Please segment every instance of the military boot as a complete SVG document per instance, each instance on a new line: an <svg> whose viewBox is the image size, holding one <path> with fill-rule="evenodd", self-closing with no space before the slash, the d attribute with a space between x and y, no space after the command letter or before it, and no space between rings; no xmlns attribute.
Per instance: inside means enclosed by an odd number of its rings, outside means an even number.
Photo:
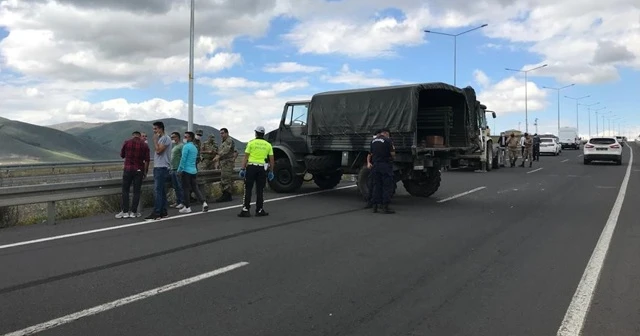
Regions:
<svg viewBox="0 0 640 336"><path fill-rule="evenodd" d="M394 210L390 209L388 204L384 204L383 206L382 204L382 213L385 214L394 214L395 212Z"/></svg>
<svg viewBox="0 0 640 336"><path fill-rule="evenodd" d="M221 196L217 199L216 198L216 202L228 202L232 200L231 193L227 192L229 191L224 191Z"/></svg>

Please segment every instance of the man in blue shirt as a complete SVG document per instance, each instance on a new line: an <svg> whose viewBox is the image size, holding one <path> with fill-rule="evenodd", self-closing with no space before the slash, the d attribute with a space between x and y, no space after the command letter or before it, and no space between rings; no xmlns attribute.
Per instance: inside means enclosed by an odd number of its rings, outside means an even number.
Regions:
<svg viewBox="0 0 640 336"><path fill-rule="evenodd" d="M380 135L371 142L371 164L372 162L371 176L373 179L373 192L372 196L373 212L378 212L378 207L382 206L382 213L391 214L396 212L389 208L389 204L394 190L394 186L395 182L393 168L393 162L395 155L395 149L390 138L390 133L389 129L382 129Z"/></svg>
<svg viewBox="0 0 640 336"><path fill-rule="evenodd" d="M199 188L197 182L197 161L199 152L194 143L195 135L194 133L189 131L185 133L185 138L186 142L183 147L180 163L177 169L177 173L181 176L182 186L184 194L183 201L185 207L179 210L180 213L191 213L190 201L190 196L192 189L199 202L202 202L202 211L204 212L208 211L208 205Z"/></svg>

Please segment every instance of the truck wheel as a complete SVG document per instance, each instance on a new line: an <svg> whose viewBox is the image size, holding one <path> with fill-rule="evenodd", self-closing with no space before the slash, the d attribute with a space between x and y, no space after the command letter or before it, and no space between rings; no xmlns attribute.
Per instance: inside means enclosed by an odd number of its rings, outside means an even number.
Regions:
<svg viewBox="0 0 640 336"><path fill-rule="evenodd" d="M308 171L312 173L314 172L318 172L330 170L340 167L340 163L334 156L326 155L309 155L305 157L305 165Z"/></svg>
<svg viewBox="0 0 640 336"><path fill-rule="evenodd" d="M485 164L485 168L487 172L491 171L494 165L493 162L493 150L492 143L490 142L487 143L486 159Z"/></svg>
<svg viewBox="0 0 640 336"><path fill-rule="evenodd" d="M269 183L270 188L276 192L281 193L286 193L293 192L299 189L303 182L303 177L295 174L291 165L288 158L281 158L275 161L274 172L275 178L271 181Z"/></svg>
<svg viewBox="0 0 640 336"><path fill-rule="evenodd" d="M328 174L322 174L314 175L314 181L317 186L321 189L325 190L327 189L331 189L335 187L340 183L342 176L342 172L338 171Z"/></svg>
<svg viewBox="0 0 640 336"><path fill-rule="evenodd" d="M357 182L356 182L358 190L365 201L368 201L369 191L369 180L370 174L371 172L369 168L365 166L364 166L359 170L357 178Z"/></svg>
<svg viewBox="0 0 640 336"><path fill-rule="evenodd" d="M420 197L428 197L434 194L439 188L441 181L441 173L438 169L430 168L427 175L425 175L423 179L417 180L403 180L404 187L409 194L413 196Z"/></svg>
<svg viewBox="0 0 640 336"><path fill-rule="evenodd" d="M370 185L369 181L371 172L371 170L364 165L358 172L357 180L356 184L359 192L364 200L365 201L369 201L369 190ZM392 195L395 195L397 188L397 181L394 184L394 189ZM394 180L395 182L395 177Z"/></svg>

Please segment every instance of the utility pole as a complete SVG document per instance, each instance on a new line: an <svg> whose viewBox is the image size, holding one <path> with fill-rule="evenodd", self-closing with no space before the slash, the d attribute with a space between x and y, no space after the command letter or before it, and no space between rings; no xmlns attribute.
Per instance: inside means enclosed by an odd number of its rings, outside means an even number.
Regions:
<svg viewBox="0 0 640 336"><path fill-rule="evenodd" d="M545 64L540 66L526 70L522 70L506 68L504 70L524 73L525 77L525 132L528 132L528 81L527 77L529 72L542 68L549 66L547 65L549 64Z"/></svg>
<svg viewBox="0 0 640 336"><path fill-rule="evenodd" d="M576 98L567 96L564 97L570 99L577 101L576 102L576 128L579 134L579 101L586 98L590 97L590 95L588 95L586 96Z"/></svg>
<svg viewBox="0 0 640 336"><path fill-rule="evenodd" d="M543 88L549 89L556 90L557 94L557 134L559 137L560 131L560 91L567 88L571 87L575 85L575 83L562 87L556 88L543 86Z"/></svg>
<svg viewBox="0 0 640 336"><path fill-rule="evenodd" d="M464 34L471 32L484 27L488 26L488 24L483 24L483 25L467 30L457 34L452 34L432 31L430 30L424 30L425 33L429 33L434 34L449 36L454 38L454 42L453 65L453 85L456 86L457 78L457 37Z"/></svg>
<svg viewBox="0 0 640 336"><path fill-rule="evenodd" d="M189 62L189 82L188 105L188 125L187 130L193 132L193 116L194 94L194 61L195 27L195 0L191 0L190 25L190 39Z"/></svg>
<svg viewBox="0 0 640 336"><path fill-rule="evenodd" d="M535 130L536 135L538 132L538 118L535 118L534 124L536 132Z"/></svg>

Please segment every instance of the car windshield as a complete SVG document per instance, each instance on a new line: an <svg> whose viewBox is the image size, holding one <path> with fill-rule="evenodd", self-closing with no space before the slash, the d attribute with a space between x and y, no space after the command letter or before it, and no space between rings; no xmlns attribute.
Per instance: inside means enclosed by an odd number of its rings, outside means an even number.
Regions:
<svg viewBox="0 0 640 336"><path fill-rule="evenodd" d="M551 139L546 138L546 139L544 138L540 140L542 141L540 142L549 142L549 143L554 141Z"/></svg>
<svg viewBox="0 0 640 336"><path fill-rule="evenodd" d="M614 144L616 142L615 139L611 138L593 138L595 139L591 139L590 142L591 144L606 145Z"/></svg>

